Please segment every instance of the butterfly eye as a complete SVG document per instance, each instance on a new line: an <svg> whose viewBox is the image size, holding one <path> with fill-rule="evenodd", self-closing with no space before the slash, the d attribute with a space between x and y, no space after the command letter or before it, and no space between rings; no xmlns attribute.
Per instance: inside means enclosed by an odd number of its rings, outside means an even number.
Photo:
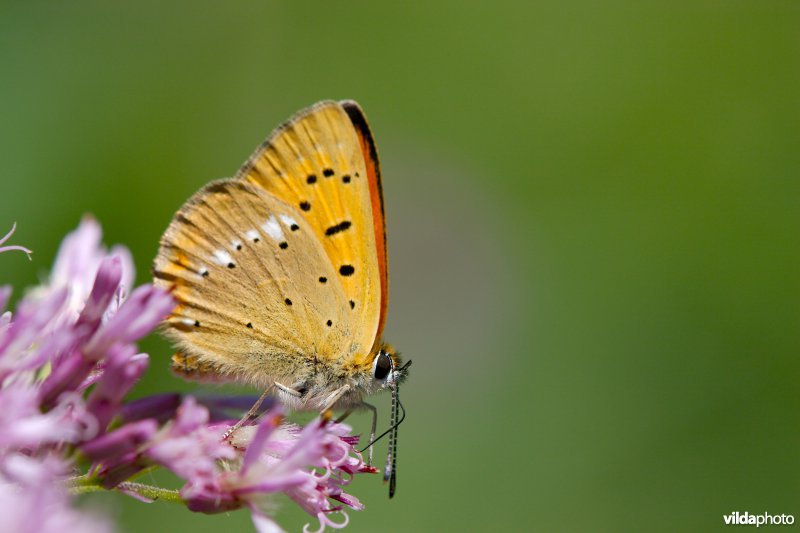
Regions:
<svg viewBox="0 0 800 533"><path fill-rule="evenodd" d="M393 363L389 355L382 351L375 358L373 373L376 380L382 381L386 379L393 367Z"/></svg>

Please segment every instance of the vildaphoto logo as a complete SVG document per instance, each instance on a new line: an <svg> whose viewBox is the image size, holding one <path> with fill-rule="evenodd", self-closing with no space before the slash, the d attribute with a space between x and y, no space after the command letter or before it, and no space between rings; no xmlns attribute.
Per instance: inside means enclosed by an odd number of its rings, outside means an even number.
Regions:
<svg viewBox="0 0 800 533"><path fill-rule="evenodd" d="M747 512L741 513L737 511L723 516L725 525L754 525L757 527L764 525L793 525L795 521L794 516L789 514L771 515L766 512L762 514L751 514Z"/></svg>

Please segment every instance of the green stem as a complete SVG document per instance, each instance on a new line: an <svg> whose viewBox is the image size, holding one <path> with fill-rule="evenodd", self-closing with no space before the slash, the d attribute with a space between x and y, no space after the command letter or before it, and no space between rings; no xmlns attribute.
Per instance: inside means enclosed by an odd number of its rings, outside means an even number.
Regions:
<svg viewBox="0 0 800 533"><path fill-rule="evenodd" d="M122 482L113 490L129 492L133 492L145 498L152 500L162 500L183 505L185 504L178 491L140 483L130 482ZM67 484L70 492L74 495L78 495L108 490L100 484L98 480L87 475L83 475L69 479Z"/></svg>
<svg viewBox="0 0 800 533"><path fill-rule="evenodd" d="M183 505L186 504L181 497L178 490L168 489L155 486L132 482L123 482L118 485L117 490L121 490L134 492L139 495L152 500L162 500Z"/></svg>

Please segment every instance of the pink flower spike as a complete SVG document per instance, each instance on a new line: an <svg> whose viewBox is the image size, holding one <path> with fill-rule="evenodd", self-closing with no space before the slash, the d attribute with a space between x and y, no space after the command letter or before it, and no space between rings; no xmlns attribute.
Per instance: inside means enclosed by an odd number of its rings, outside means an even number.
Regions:
<svg viewBox="0 0 800 533"><path fill-rule="evenodd" d="M84 380L90 373L95 366L94 362L83 357L80 352L74 351L70 356L53 368L51 373L44 381L39 389L40 401L42 405L48 408L52 406L63 392L71 390L77 389Z"/></svg>
<svg viewBox="0 0 800 533"><path fill-rule="evenodd" d="M135 348L131 345L114 345L109 350L106 367L103 373L103 379L99 380L89 397L87 405L88 410L96 416L100 427L105 428L117 413L124 397L138 380L147 368L149 363L147 354L135 354Z"/></svg>
<svg viewBox="0 0 800 533"><path fill-rule="evenodd" d="M188 396L183 401L177 412L171 431L174 435L186 435L204 426L209 421L208 412L206 408L198 404L194 397Z"/></svg>
<svg viewBox="0 0 800 533"><path fill-rule="evenodd" d="M236 451L226 442L221 441L222 428L208 427L208 412L206 408L197 404L192 397L187 397L178 410L175 418L162 428L151 440L148 447L142 452L144 456L154 462L165 466L192 484L199 485L213 484L218 473L217 459L235 459Z"/></svg>
<svg viewBox="0 0 800 533"><path fill-rule="evenodd" d="M7 251L15 250L24 252L27 256L29 260L32 260L31 255L32 251L22 246L14 245L9 246L0 247L0 253ZM0 246L4 243L12 236L16 229L16 223L13 223L12 228L0 241Z"/></svg>
<svg viewBox="0 0 800 533"><path fill-rule="evenodd" d="M93 417L87 414L80 398L73 395L64 395L60 403L46 413L40 412L35 391L18 384L0 390L0 404L3 408L0 412L0 423L4 429L0 437L0 448L5 451L14 449L31 450L51 444L75 443L94 436L97 430Z"/></svg>
<svg viewBox="0 0 800 533"><path fill-rule="evenodd" d="M338 494L329 496L332 498L346 505L352 509L357 510L363 510L365 507L358 499L353 496L343 492Z"/></svg>
<svg viewBox="0 0 800 533"><path fill-rule="evenodd" d="M102 231L99 225L93 218L85 216L77 228L66 236L62 242L48 280L46 284L35 289L32 293L40 299L52 291L67 289L70 298L58 317L52 317L52 327L74 323L85 306L89 295L97 281L97 275L103 261L112 257L118 259L121 269L121 284L130 284L133 274L133 267L129 252L122 247L115 247L110 255L101 244ZM118 308L121 301L119 297L106 309L106 315L111 314ZM103 316L104 321L109 317Z"/></svg>
<svg viewBox="0 0 800 533"><path fill-rule="evenodd" d="M81 450L91 461L110 461L129 453L148 441L157 432L157 423L152 420L142 420L122 427L88 442L82 446Z"/></svg>
<svg viewBox="0 0 800 533"><path fill-rule="evenodd" d="M114 257L119 259L122 267L122 276L120 284L120 288L124 291L125 294L130 293L133 286L135 275L135 270L133 258L131 252L125 246L115 245L110 249L109 256Z"/></svg>
<svg viewBox="0 0 800 533"><path fill-rule="evenodd" d="M100 261L105 254L101 246L102 231L98 223L91 216L85 216L81 221L78 227L67 235L63 240L59 248L50 276L50 284L55 287L70 286L76 297L82 299L86 297L93 281Z"/></svg>
<svg viewBox="0 0 800 533"><path fill-rule="evenodd" d="M49 329L53 316L57 314L66 302L68 295L66 289L51 291L42 301L35 301L30 298L26 298L19 304L9 327L0 338L0 357L13 356L23 356L32 343L45 331Z"/></svg>
<svg viewBox="0 0 800 533"><path fill-rule="evenodd" d="M248 446L244 456L241 474L245 475L248 469L260 456L269 437L279 425L283 416L282 409L278 408L266 416L258 426L256 432Z"/></svg>
<svg viewBox="0 0 800 533"><path fill-rule="evenodd" d="M340 439L344 442L350 446L354 447L358 445L360 438L359 436L340 436Z"/></svg>
<svg viewBox="0 0 800 533"><path fill-rule="evenodd" d="M96 275L94 283L88 298L78 320L78 324L87 324L94 328L99 324L105 312L112 300L119 286L122 275L122 267L120 258L116 257L106 257L101 263Z"/></svg>
<svg viewBox="0 0 800 533"><path fill-rule="evenodd" d="M0 357L0 382L4 381L6 377L16 374L18 378L28 371L33 371L45 364L53 361L55 355L67 353L74 349L76 341L79 336L79 331L73 329L55 331L48 337L34 341L30 348L18 351L10 350L5 357ZM8 312L0 317L0 339L12 324L12 314Z"/></svg>
<svg viewBox="0 0 800 533"><path fill-rule="evenodd" d="M95 357L100 357L109 346L115 342L131 342L137 340L151 331L158 325L175 306L175 301L168 292L150 285L144 285L137 288L124 303L116 314L106 323L102 326L87 347L87 351Z"/></svg>

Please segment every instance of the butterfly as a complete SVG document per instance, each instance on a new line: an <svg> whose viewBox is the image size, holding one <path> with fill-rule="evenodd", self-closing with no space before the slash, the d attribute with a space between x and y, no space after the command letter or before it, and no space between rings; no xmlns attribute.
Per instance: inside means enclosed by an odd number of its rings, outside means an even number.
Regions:
<svg viewBox="0 0 800 533"><path fill-rule="evenodd" d="M388 304L388 271L384 208L379 160L374 140L363 111L355 101L323 101L301 111L275 130L230 179L211 182L191 197L179 210L162 237L153 270L156 285L171 289L178 305L164 323L164 334L179 347L172 359L172 372L196 381L245 383L275 393L286 407L298 410L369 409L374 413L370 446L375 442L375 408L363 401L364 397L387 388L392 394L389 452L383 477L390 482L390 497L395 493L396 429L403 418L398 389L407 372L395 350L382 339Z"/></svg>

